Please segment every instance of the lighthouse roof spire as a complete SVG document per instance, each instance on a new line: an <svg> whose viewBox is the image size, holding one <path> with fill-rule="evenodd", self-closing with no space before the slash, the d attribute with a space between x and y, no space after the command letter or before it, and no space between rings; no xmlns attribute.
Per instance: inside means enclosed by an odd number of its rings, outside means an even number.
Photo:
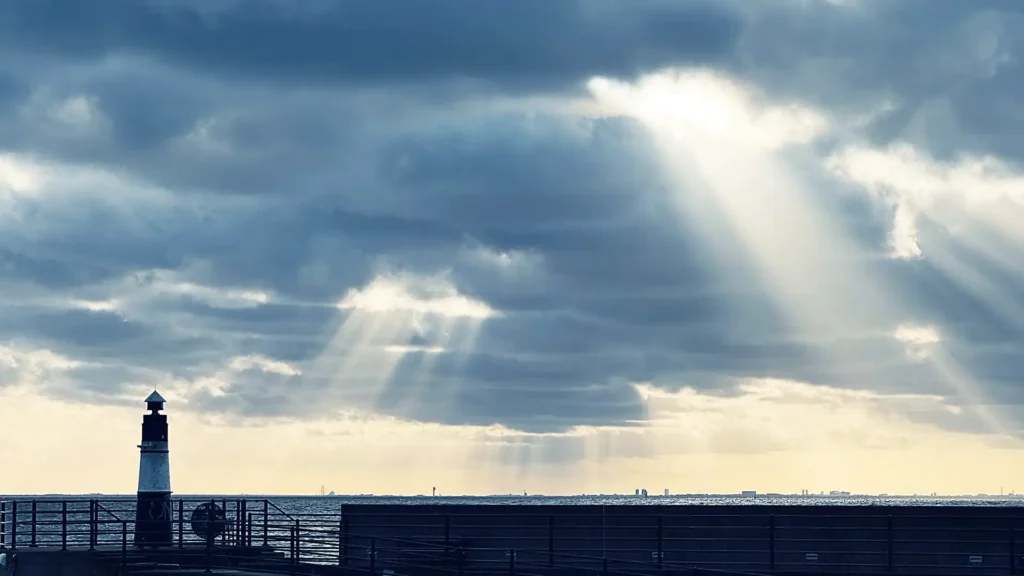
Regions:
<svg viewBox="0 0 1024 576"><path fill-rule="evenodd" d="M165 402L164 398L156 391L154 390L152 394L145 400L148 409L154 412L154 413L162 410Z"/></svg>

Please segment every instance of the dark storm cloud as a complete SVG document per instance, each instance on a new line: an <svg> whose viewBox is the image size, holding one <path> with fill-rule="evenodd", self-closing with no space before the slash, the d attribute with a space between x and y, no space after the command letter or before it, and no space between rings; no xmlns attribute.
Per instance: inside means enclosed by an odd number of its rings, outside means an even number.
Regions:
<svg viewBox="0 0 1024 576"><path fill-rule="evenodd" d="M620 119L607 119L591 124L579 120L559 131L559 118L549 118L550 128L536 129L521 116L508 116L473 128L471 132L463 129L450 133L433 133L417 140L396 142L385 149L387 161L380 169L382 182L403 191L413 189L420 192L404 197L408 210L434 218L459 222L475 231L501 230L506 222L518 232L621 219L621 209L636 210L644 200L646 190L661 184L653 162L636 144L646 144L646 136L634 122Z"/></svg>
<svg viewBox="0 0 1024 576"><path fill-rule="evenodd" d="M407 356L384 387L315 375L289 376L253 369L225 372L224 396L199 391L192 400L195 409L231 412L258 418L324 417L339 407L363 406L404 418L462 424L498 424L533 432L563 431L575 425L622 425L646 419L646 406L628 382L649 381L672 389L685 385L716 392L745 377L779 377L828 384L914 392L936 389L937 379L924 368L908 363L900 344L888 340L844 346L858 362L838 369L818 347L796 340L770 298L758 284L728 285L705 269L697 242L671 213L660 171L641 156L647 148L632 145L642 137L619 120L567 133L530 132L506 116L504 137L442 131L411 148L400 141L380 154L388 160L401 148L405 166L431 166L430 174L380 177L378 205L400 206L400 215L358 213L318 195L272 204L244 204L245 210L220 210L217 217L175 218L157 230L121 227L122 238L144 248L166 241L173 251L155 250L155 265L174 253L178 262L198 257L208 265L186 270L181 280L214 287L267 290L279 298L311 298L312 306L274 304L233 309L184 295L164 297L150 305L147 332L134 323L116 324L111 313L46 314L27 332L69 354L99 356L141 368L159 368L185 379L199 379L231 357L258 354L299 365L316 359L341 318L326 304L371 279L373 256L384 256L401 268L452 266L459 289L507 312L484 324L472 354L444 354L425 369L423 353ZM458 259L469 238L485 238L488 250L536 253L534 281L499 281L494 269ZM114 257L73 228L47 252L73 254L78 243L86 260ZM171 324L201 337L160 335ZM104 387L94 380L88 386L93 399ZM922 314L945 303L939 298L921 308ZM85 328L98 331L93 342L83 342ZM566 197L591 204L575 211ZM555 217L529 206L551 206ZM122 386L108 388L115 398Z"/></svg>
<svg viewBox="0 0 1024 576"><path fill-rule="evenodd" d="M6 1L0 9L0 44L7 49L35 50L73 59L94 58L118 52L136 52L211 72L281 82L399 82L443 78L471 78L524 87L563 87L597 74L627 75L668 65L715 60L727 54L739 28L738 15L725 4L702 0L634 0L628 3L607 1L485 0L469 3L451 0L426 4L375 0L293 4L279 1L239 2L171 2L112 0L99 4L82 0L42 0L35 2Z"/></svg>
<svg viewBox="0 0 1024 576"><path fill-rule="evenodd" d="M593 365L593 360L569 356L523 359L493 356L477 353L465 360L451 354L431 363L429 376L417 378L426 366L423 356L412 356L406 359L378 398L376 406L379 410L407 418L458 424L484 425L501 424L511 428L531 432L564 431L572 426L640 423L646 420L646 407L632 386L625 380L608 376L614 372Z"/></svg>
<svg viewBox="0 0 1024 576"><path fill-rule="evenodd" d="M105 279L110 276L107 271L100 266L94 264L75 261L70 262L61 258L54 258L36 253L28 253L7 249L0 249L0 268L11 277L17 277L34 283L42 287L58 289L74 287L86 283Z"/></svg>
<svg viewBox="0 0 1024 576"><path fill-rule="evenodd" d="M65 61L43 61L38 69L26 70L12 67L12 72L32 88L20 101L0 109L5 129L0 135L0 146L41 154L49 158L115 167L141 175L148 181L181 192L262 195L308 192L310 188L346 188L354 185L345 158L354 152L365 153L352 146L353 140L365 144L374 138L366 132L366 117L379 113L375 106L395 106L394 101L382 96L375 104L351 92L297 91L282 93L273 89L231 84L145 58L113 55L110 59L74 66ZM70 125L54 115L70 99L84 96L89 107L85 126ZM297 176L298 172L319 177L314 182ZM284 164L299 172L280 169Z"/></svg>
<svg viewBox="0 0 1024 576"><path fill-rule="evenodd" d="M1024 157L1018 134L1024 129L1024 103L1010 96L1024 90L1024 4L1013 0L991 0L964 2L957 0L868 0L855 2L815 2L791 3L790 9L779 9L785 2L750 3L748 24L738 45L734 70L778 96L821 105L825 108L861 114L879 110L886 102L896 106L870 123L868 132L877 141L909 140L945 158L967 151Z"/></svg>
<svg viewBox="0 0 1024 576"><path fill-rule="evenodd" d="M0 105L5 105L12 101L18 96L22 94L17 78L12 74L4 70L0 70Z"/></svg>
<svg viewBox="0 0 1024 576"><path fill-rule="evenodd" d="M126 199L107 189L17 200L18 226L0 219L0 289L15 281L37 287L51 300L126 298L129 314L70 310L66 303L0 308L0 333L89 362L46 384L52 393L116 403L138 382L222 380L224 395L202 387L190 399L192 409L260 418L332 417L337 409L364 407L412 420L477 425L499 424L530 432L563 431L577 425L629 426L647 419L645 405L630 381L725 395L746 377L774 377L883 391L956 393L927 363L912 362L887 325L866 336L826 346L797 333L741 252L712 263L694 223L680 218L676 202L693 194L666 180L646 133L634 121L488 107L484 94L571 90L594 74L628 77L669 64L719 64L765 86L770 96L818 103L830 110L865 112L891 95L901 107L868 126L876 141L913 136L940 154L961 148L1014 153L1008 134L1024 117L1015 113L1020 64L998 54L1018 50L1017 20L984 10L1016 10L1016 3L928 2L766 2L741 4L655 0L488 0L477 2L216 3L39 0L0 3L0 148L108 168L129 188L154 183L173 201ZM383 268L432 274L447 267L459 291L504 312L484 323L470 354L408 354L385 385L310 372L298 375L227 365L231 357L257 355L303 367L331 352L324 347L347 315L331 305ZM1014 382L1018 328L928 262L886 262L880 275L906 297L906 319L958 334L944 345L1000 403L1021 403ZM884 252L889 215L865 195L822 176L811 176L837 226L850 231L870 255ZM70 126L54 111L76 96L92 97L85 126ZM268 304L218 302L201 290L266 291ZM729 246L741 246L722 219L704 210L700 223ZM558 440L543 459L580 455L582 440ZM200 288L132 298L159 288L159 278ZM987 270L1012 295L1019 287ZM838 347L848 362L833 361Z"/></svg>

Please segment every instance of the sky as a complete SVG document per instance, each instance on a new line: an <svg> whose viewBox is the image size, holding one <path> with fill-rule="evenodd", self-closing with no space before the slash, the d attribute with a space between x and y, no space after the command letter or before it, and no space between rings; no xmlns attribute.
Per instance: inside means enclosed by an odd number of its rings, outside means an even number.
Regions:
<svg viewBox="0 0 1024 576"><path fill-rule="evenodd" d="M137 484L139 432L145 397L155 388L168 400L173 488L179 493L361 493L392 494L588 493L737 492L996 493L1024 488L1024 100L1024 4L1017 0L445 0L424 3L390 0L0 0L0 449L0 493L133 493Z"/></svg>

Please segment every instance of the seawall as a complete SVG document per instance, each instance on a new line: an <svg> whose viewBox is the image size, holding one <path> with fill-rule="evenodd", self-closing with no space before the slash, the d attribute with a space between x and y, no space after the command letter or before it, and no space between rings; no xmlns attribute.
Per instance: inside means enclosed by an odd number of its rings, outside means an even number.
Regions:
<svg viewBox="0 0 1024 576"><path fill-rule="evenodd" d="M469 548L470 560L504 564L514 554L518 563L543 566L554 552L560 565L569 562L590 566L604 558L622 570L631 562L661 561L664 565L755 571L840 573L889 572L928 574L940 572L1015 573L1022 564L1020 530L1024 525L1024 510L1012 507L872 506L822 506L554 505L400 505L346 504L342 507L344 529L353 545L363 545L371 537L447 542Z"/></svg>

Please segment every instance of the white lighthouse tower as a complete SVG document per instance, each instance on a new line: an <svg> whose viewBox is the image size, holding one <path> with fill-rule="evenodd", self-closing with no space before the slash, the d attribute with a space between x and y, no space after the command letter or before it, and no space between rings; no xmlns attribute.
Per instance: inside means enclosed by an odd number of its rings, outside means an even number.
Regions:
<svg viewBox="0 0 1024 576"><path fill-rule="evenodd" d="M172 544L171 488L170 481L167 416L159 413L163 408L165 399L155 390L146 400L147 408L151 412L143 417L140 451L140 463L138 483L136 517L134 541L136 546L143 547L167 546Z"/></svg>

